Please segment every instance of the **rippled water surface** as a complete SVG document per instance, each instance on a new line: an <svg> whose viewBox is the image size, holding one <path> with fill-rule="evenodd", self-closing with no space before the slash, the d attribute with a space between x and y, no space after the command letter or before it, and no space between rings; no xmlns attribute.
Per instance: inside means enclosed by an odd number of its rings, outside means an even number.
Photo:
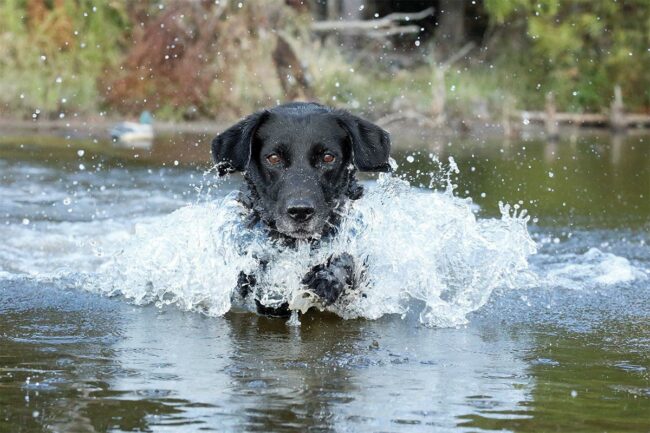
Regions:
<svg viewBox="0 0 650 433"><path fill-rule="evenodd" d="M227 195L240 186L237 177L216 185L207 170L208 136L179 136L161 138L152 148L112 148L109 143L47 137L2 138L0 151L0 431L343 431L358 432L485 431L650 431L650 136L587 135L554 143L522 139L513 141L423 137L416 140L395 138L396 176L364 179L369 194L351 207L343 235L323 251L274 250L253 234L241 235L237 210ZM368 262L367 296L341 309L302 315L299 326L249 313L229 303L235 274L256 264L236 252L241 247L274 257L276 269L267 284L288 298L301 294L295 276L330 253L349 251ZM454 195L444 191L451 156L461 172L450 172Z"/></svg>

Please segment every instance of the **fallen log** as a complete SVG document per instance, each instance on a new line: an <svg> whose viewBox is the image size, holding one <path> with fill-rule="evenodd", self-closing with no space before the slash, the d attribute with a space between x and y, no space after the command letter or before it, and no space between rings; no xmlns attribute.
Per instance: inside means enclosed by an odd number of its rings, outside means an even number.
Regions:
<svg viewBox="0 0 650 433"><path fill-rule="evenodd" d="M426 126L432 128L439 126L440 125L428 117L413 110L408 110L399 112L392 113L382 117L374 122L378 125L382 127L386 127L390 124L395 122L407 120L415 121L420 126Z"/></svg>
<svg viewBox="0 0 650 433"><path fill-rule="evenodd" d="M519 118L525 125L531 122L538 123L545 123L547 132L550 137L554 137L558 135L557 127L561 124L567 124L579 126L589 126L608 127L614 132L623 132L629 128L650 128L650 115L640 114L625 114L621 87L617 84L614 88L614 97L608 113L556 113L554 98L552 93L547 94L545 112L537 111L521 111L515 112L513 118Z"/></svg>
<svg viewBox="0 0 650 433"><path fill-rule="evenodd" d="M564 113L560 112L555 114L555 121L560 124L569 124L581 126L609 126L611 117L607 114L597 113ZM548 116L546 112L540 111L516 111L511 116L513 120L519 120L525 123L531 122L534 123L545 123ZM650 127L650 115L638 114L623 114L619 121L627 127Z"/></svg>

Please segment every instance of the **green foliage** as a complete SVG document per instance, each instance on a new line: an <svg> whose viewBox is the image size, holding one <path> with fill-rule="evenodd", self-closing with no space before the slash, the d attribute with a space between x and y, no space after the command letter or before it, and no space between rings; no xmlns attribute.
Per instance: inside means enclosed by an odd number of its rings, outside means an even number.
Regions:
<svg viewBox="0 0 650 433"><path fill-rule="evenodd" d="M90 0L62 0L51 2L28 2L24 0L8 0L0 4L0 96L0 106L7 110L29 113L37 112L52 116L61 112L90 112L99 109L100 99L96 80L115 64L120 54L120 45L129 29L123 4L119 2L97 2Z"/></svg>
<svg viewBox="0 0 650 433"><path fill-rule="evenodd" d="M650 76L647 72L650 66L650 2L646 0L579 0L569 1L547 0L485 0L485 6L493 22L511 36L519 31L513 23L525 22L524 30L527 37L527 43L523 50L527 55L504 60L513 69L528 70L519 76L527 81L530 87L541 89L535 100L541 106L544 92L555 91L560 108L578 111L593 111L609 106L614 85L622 85L627 108L633 110L647 110L650 106Z"/></svg>
<svg viewBox="0 0 650 433"><path fill-rule="evenodd" d="M138 48L133 42L170 7L195 9L199 17L210 15L181 0L161 2L129 2L122 0L4 0L0 2L0 112L28 116L37 111L53 118L60 114L93 113L103 109L130 112L141 108L128 108L136 100L153 106L159 118L179 119L188 108L196 108L202 116L228 115L236 117L263 106L275 103L284 96L272 57L277 30L291 40L298 58L306 67L315 96L327 103L380 114L407 108L429 114L435 87L429 66L415 64L412 68L387 71L365 60L349 60L337 44L325 44L308 31L309 15L296 12L280 0L264 2L264 7L248 2L241 8L231 5L213 29L202 35L187 24L187 16L181 27L188 28L182 45L186 50L196 45L195 63L162 62L163 54L151 49L150 39ZM650 111L650 0L482 0L492 25L488 35L495 35L485 63L446 72L447 109L461 115L487 112L498 118L506 100L511 106L513 98L521 109L543 108L545 93L552 91L561 110L600 111L609 106L615 84L621 84L628 111ZM197 95L197 101L184 101L181 90ZM130 78L118 93L115 85L122 76ZM141 86L141 96L134 95L134 82ZM165 73L180 80L163 80ZM172 65L185 65L185 69L173 70ZM167 41L157 48L168 50ZM149 63L128 60L145 58ZM141 73L151 64L151 73Z"/></svg>

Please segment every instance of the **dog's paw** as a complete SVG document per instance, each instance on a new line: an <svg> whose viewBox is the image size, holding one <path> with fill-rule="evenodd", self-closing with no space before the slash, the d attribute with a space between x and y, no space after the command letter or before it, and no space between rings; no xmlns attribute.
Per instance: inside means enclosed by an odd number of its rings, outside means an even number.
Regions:
<svg viewBox="0 0 650 433"><path fill-rule="evenodd" d="M302 283L306 285L309 289L322 299L326 306L330 305L337 301L346 288L353 286L354 258L346 253L339 256L329 258L325 264L318 265L312 268L304 277Z"/></svg>
<svg viewBox="0 0 650 433"><path fill-rule="evenodd" d="M323 303L327 306L333 304L338 299L345 288L345 285L340 281L335 278L327 271L320 271L312 274L310 273L304 282L309 288L313 292L322 299Z"/></svg>
<svg viewBox="0 0 650 433"><path fill-rule="evenodd" d="M283 303L277 307L270 307L263 305L260 301L256 299L255 302L257 313L264 316L270 317L287 318L291 316L291 311L288 303Z"/></svg>

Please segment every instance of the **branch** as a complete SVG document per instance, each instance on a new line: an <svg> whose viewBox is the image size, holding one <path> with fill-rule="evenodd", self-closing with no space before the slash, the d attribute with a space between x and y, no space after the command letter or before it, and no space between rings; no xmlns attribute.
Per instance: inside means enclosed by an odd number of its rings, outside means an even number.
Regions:
<svg viewBox="0 0 650 433"><path fill-rule="evenodd" d="M446 60L439 66L444 70L450 68L453 64L467 55L475 46L474 42L470 42L465 45L457 52Z"/></svg>
<svg viewBox="0 0 650 433"><path fill-rule="evenodd" d="M403 21L414 21L423 19L434 14L435 10L432 6L419 12L413 13L400 13L398 12L387 15L377 20Z"/></svg>
<svg viewBox="0 0 650 433"><path fill-rule="evenodd" d="M402 34L413 33L420 33L420 27L413 25L408 25L406 26L399 26L378 30L374 30L367 33L366 36L379 38L396 35Z"/></svg>
<svg viewBox="0 0 650 433"><path fill-rule="evenodd" d="M313 31L320 32L341 31L348 32L358 32L368 30L373 30L388 29L396 26L396 23L402 21L416 21L434 14L434 8L431 7L416 13L392 13L381 18L370 20L328 21L319 21L312 23L311 28ZM404 26L409 29L401 32L391 29L391 34L400 33L413 33L416 26ZM419 28L416 29L419 33Z"/></svg>
<svg viewBox="0 0 650 433"><path fill-rule="evenodd" d="M402 112L392 113L382 117L374 122L381 127L385 127L390 124L394 122L405 120L411 120L415 121L420 125L424 125L433 128L440 126L436 122L429 118L415 111L411 110L407 110Z"/></svg>

